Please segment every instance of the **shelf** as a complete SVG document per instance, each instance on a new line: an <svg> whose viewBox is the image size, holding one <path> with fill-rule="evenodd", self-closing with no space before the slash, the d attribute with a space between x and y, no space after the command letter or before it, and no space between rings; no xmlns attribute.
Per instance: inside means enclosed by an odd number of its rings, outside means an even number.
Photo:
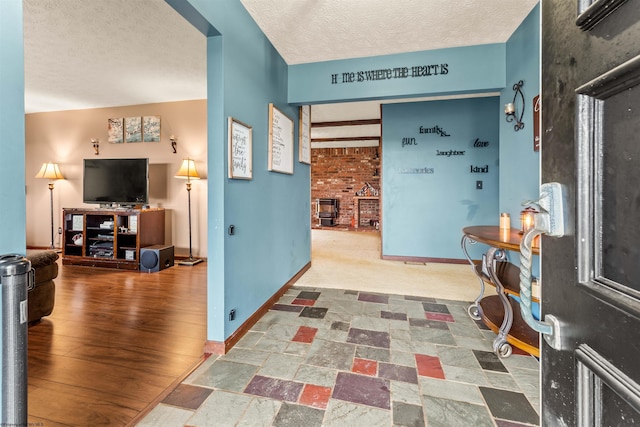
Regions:
<svg viewBox="0 0 640 427"><path fill-rule="evenodd" d="M512 251L520 252L520 244L522 237L518 229L511 228L508 232L501 231L498 226L471 226L463 228L463 233L476 242L483 243L492 246L501 248ZM533 255L539 255L540 251L539 244L539 240L535 238L532 250Z"/></svg>
<svg viewBox="0 0 640 427"><path fill-rule="evenodd" d="M528 326L521 316L519 303L508 297L513 313L513 324L507 335L507 342L513 346L533 355L539 358L539 334ZM494 333L498 334L504 317L504 307L498 295L493 295L484 298L479 302L480 312L483 321Z"/></svg>
<svg viewBox="0 0 640 427"><path fill-rule="evenodd" d="M520 292L520 268L508 262L496 262L496 274L504 288L505 293L516 296L519 296ZM482 272L482 264L477 264L475 267L475 271L478 276L481 277L484 282L492 286L496 286L487 275ZM532 301L539 302L538 298L532 296Z"/></svg>
<svg viewBox="0 0 640 427"><path fill-rule="evenodd" d="M525 351L535 356L539 356L539 334L528 325L522 318L519 302L512 298L520 296L520 268L505 260L505 251L520 252L520 245L522 237L518 230L513 228L504 230L496 226L472 226L463 228L462 248L466 258L472 266L477 277L484 283L496 287L497 295L483 297L484 291L483 285L479 295L469 307L468 312L471 317L477 320L482 320L497 336L494 341L494 350L500 357L508 357L510 348L506 343ZM466 245L477 242L493 247L483 255L483 261L479 263L471 259ZM534 240L532 250L533 255L540 255L539 240ZM539 298L532 296L532 301L539 303Z"/></svg>

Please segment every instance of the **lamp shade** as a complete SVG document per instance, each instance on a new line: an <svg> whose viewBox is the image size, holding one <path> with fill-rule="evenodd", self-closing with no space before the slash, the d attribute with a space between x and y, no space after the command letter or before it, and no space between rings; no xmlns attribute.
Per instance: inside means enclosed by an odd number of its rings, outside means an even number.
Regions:
<svg viewBox="0 0 640 427"><path fill-rule="evenodd" d="M200 179L195 166L194 160L190 159L184 159L179 170L175 176L177 178L181 178L190 180L193 179Z"/></svg>
<svg viewBox="0 0 640 427"><path fill-rule="evenodd" d="M46 162L42 166L39 172L34 176L37 178L41 178L53 180L60 179L65 179L61 173L57 164L56 163Z"/></svg>

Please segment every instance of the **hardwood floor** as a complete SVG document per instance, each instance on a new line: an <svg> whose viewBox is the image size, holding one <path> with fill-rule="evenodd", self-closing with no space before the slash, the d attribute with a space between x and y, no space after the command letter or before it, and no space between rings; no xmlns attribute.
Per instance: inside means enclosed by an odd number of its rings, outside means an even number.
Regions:
<svg viewBox="0 0 640 427"><path fill-rule="evenodd" d="M192 267L176 266L154 273L148 273L76 266L61 266L56 280L56 300L53 314L28 329L28 403L29 423L46 426L96 426L100 425L125 426L201 360L206 337L206 262Z"/></svg>

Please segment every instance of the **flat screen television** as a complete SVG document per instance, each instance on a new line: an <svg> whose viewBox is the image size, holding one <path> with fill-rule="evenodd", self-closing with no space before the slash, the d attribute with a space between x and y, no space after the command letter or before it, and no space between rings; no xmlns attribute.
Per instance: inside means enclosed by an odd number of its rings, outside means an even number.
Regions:
<svg viewBox="0 0 640 427"><path fill-rule="evenodd" d="M127 159L84 159L83 192L83 202L89 204L100 204L106 206L111 206L115 205L126 206L144 205L148 204L149 173L149 158L129 158Z"/></svg>

